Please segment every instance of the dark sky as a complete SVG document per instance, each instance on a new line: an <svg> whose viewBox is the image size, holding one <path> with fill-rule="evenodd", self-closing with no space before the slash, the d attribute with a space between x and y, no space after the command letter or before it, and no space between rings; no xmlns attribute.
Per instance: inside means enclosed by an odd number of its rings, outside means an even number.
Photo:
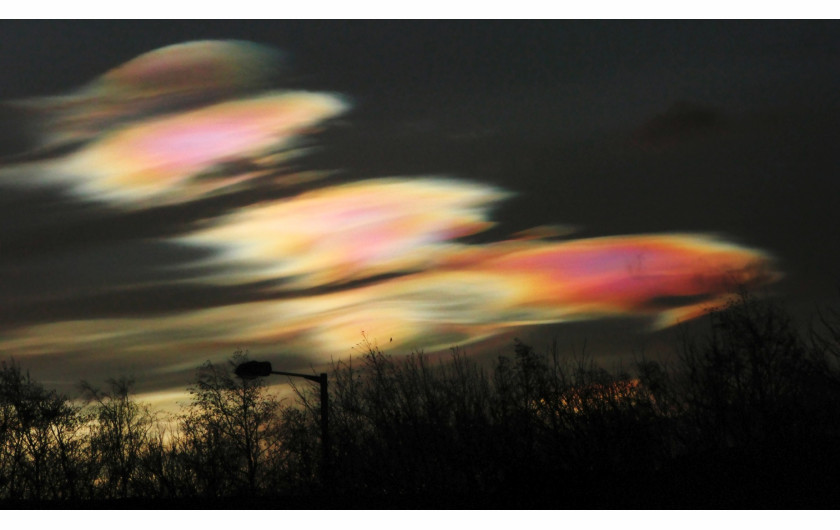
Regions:
<svg viewBox="0 0 840 530"><path fill-rule="evenodd" d="M412 339L394 341L406 349L463 342L493 353L515 334L539 342L558 335L568 344L589 337L596 350L624 353L614 344L633 338L629 350L657 337L646 332L658 312L714 299L720 293L655 289L629 306L602 297L621 288L602 284L559 309L544 310L545 299L504 306L505 325L470 309L502 302L480 290L490 263L496 272L515 266L519 232L543 226L564 227L546 245L624 235L634 244L656 235L689 234L760 254L777 276L754 279L761 288L785 299L802 315L837 298L840 240L835 203L840 193L837 130L840 120L840 29L837 22L595 21L470 22L132 21L0 22L0 152L6 160L0 173L0 351L32 369L33 375L66 389L81 378L101 379L133 371L143 392L180 390L200 361L225 359L236 343L263 355L279 351L291 370L345 355L354 345L322 351L371 319L411 319ZM305 151L266 174L256 158L225 160L205 182L255 171L260 176L220 192L127 204L77 191L80 168L67 162L121 128L225 100L218 93L131 111L125 91L89 87L99 76L143 54L168 45L209 39L249 41L282 51L281 66L248 87L327 94L345 106L306 134ZM458 211L461 232L447 239L481 255L373 265L359 273L249 274L251 264L216 263L214 248L182 242L225 216L329 190L345 193L347 184L387 182L386 177L401 177L415 194L441 182L480 187L460 190L464 195L502 192L506 196L481 196L483 228L474 228L471 208L449 207L449 191L430 202L434 214ZM94 124L84 135L58 137L66 113ZM619 320L583 303L594 298L620 313ZM342 301L347 292L377 299L373 306ZM419 316L398 304L406 298L429 313ZM121 118L97 122L98 113L115 107ZM705 260L712 251L691 240L692 250ZM403 226L388 212L381 230ZM264 329L289 324L289 334L273 335ZM306 171L322 172L311 180L288 177ZM330 300L322 313L307 313L322 300ZM122 106L104 107L108 96Z"/></svg>

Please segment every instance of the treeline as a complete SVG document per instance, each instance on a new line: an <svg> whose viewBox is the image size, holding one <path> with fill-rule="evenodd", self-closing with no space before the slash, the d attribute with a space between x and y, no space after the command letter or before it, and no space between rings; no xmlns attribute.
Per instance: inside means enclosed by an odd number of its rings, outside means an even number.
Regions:
<svg viewBox="0 0 840 530"><path fill-rule="evenodd" d="M554 346L543 352L516 340L512 355L500 357L492 368L483 367L457 349L443 362L420 353L392 358L367 341L361 358L335 364L330 374L329 458L322 457L319 390L304 382L296 387L298 398L287 404L268 391L263 380L240 380L231 371L247 357L238 352L226 366L207 363L198 369L190 404L174 417L164 417L131 397L131 381L112 380L105 391L83 382L83 405L46 389L9 361L0 369L0 499L5 506L48 507L354 508L424 507L433 508L756 508L837 507L840 490L840 320L834 315L819 319L819 326L803 333L779 305L745 295L741 301L709 315L707 333L682 339L672 364L638 360L624 372L606 370L590 359L564 357Z"/></svg>

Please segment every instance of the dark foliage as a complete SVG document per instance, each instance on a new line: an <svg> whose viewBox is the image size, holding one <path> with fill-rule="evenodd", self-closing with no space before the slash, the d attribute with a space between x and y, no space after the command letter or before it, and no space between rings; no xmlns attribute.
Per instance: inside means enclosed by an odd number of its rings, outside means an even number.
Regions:
<svg viewBox="0 0 840 530"><path fill-rule="evenodd" d="M516 340L512 356L499 358L492 369L485 369L456 347L446 360L434 360L421 352L394 359L365 339L359 357L334 364L330 377L330 455L322 458L319 391L307 382L297 386L295 403L279 403L262 381L233 378L231 369L248 357L238 351L227 366L202 365L191 388L192 402L173 418L163 419L131 398L131 381L115 380L105 392L83 383L88 406L80 406L32 381L15 362L3 363L0 372L0 501L15 507L213 508L777 508L835 508L840 495L840 320L833 314L821 315L818 326L804 334L779 305L744 294L739 301L708 315L708 334L683 339L673 366L642 360L626 373L608 372L583 355L564 360L554 344L545 354Z"/></svg>

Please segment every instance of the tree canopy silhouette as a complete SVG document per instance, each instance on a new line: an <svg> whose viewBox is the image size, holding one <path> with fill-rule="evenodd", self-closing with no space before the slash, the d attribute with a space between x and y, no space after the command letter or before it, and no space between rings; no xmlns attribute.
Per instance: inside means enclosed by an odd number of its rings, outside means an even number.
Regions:
<svg viewBox="0 0 840 530"><path fill-rule="evenodd" d="M707 315L705 333L684 336L670 365L642 359L625 371L608 371L584 355L563 356L554 343L544 352L517 340L510 356L500 356L491 368L480 364L457 347L443 360L418 352L393 358L364 337L359 356L334 363L330 374L331 468L327 484L323 479L318 390L311 386L295 386L296 398L281 402L262 379L235 378L234 368L248 359L247 352L235 352L228 363L200 365L189 389L192 400L168 418L133 398L131 379L111 379L104 391L83 382L84 405L43 387L11 360L0 365L0 501L13 506L47 506L129 502L193 502L192 506L317 507L540 507L552 508L635 507L832 507L840 490L840 320L834 312L821 315L817 325L804 331L778 303L744 294L739 301Z"/></svg>

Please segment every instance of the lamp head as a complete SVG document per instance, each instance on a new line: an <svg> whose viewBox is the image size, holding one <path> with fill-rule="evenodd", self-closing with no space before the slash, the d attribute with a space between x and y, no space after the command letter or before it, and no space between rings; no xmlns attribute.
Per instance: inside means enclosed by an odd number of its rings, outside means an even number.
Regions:
<svg viewBox="0 0 840 530"><path fill-rule="evenodd" d="M243 379L255 379L259 377L264 377L270 375L272 371L272 368L270 362L251 361L243 362L235 368L234 373L239 377Z"/></svg>

